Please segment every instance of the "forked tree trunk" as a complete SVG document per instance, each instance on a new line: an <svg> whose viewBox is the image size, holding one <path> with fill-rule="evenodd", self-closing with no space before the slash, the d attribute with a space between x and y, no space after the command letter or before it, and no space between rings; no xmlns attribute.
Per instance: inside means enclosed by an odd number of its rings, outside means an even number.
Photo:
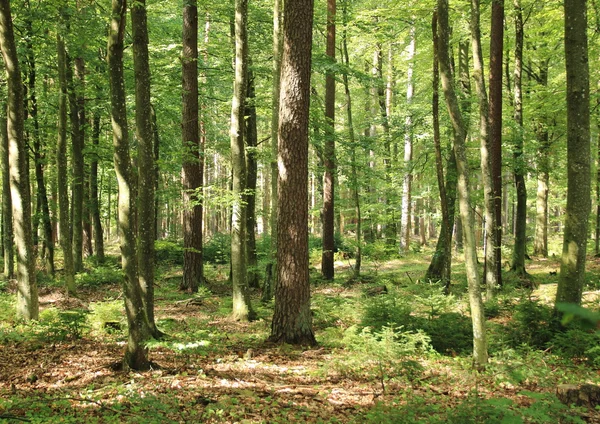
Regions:
<svg viewBox="0 0 600 424"><path fill-rule="evenodd" d="M32 238L29 175L26 158L27 154L24 137L23 88L15 41L9 0L0 0L0 47L2 52L8 85L8 98L7 129L9 148L9 163L10 187L13 211L14 234L17 253L17 316L25 320L37 320L39 316L39 306Z"/></svg>

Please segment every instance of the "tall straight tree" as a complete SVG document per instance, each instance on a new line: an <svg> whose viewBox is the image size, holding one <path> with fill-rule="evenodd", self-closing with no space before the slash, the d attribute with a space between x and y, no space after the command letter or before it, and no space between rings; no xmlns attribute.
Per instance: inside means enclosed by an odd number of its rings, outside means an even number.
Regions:
<svg viewBox="0 0 600 424"><path fill-rule="evenodd" d="M468 165L466 153L466 134L464 121L460 110L452 75L449 48L450 29L448 17L448 0L437 0L437 7L439 30L438 49L439 55L440 77L448 111L454 131L454 149L458 173L458 179L457 183L460 215L463 227L464 237L465 266L466 270L473 331L473 356L476 367L484 367L487 362L487 348L484 310L480 290L480 282L478 273L473 214L470 204L470 194Z"/></svg>
<svg viewBox="0 0 600 424"><path fill-rule="evenodd" d="M126 0L112 0L112 12L109 30L107 54L109 69L109 75L111 102L111 117L113 133L114 157L114 162L119 191L118 202L118 224L119 230L122 266L124 275L124 294L125 308L128 324L128 341L124 361L124 367L139 370L149 369L150 364L144 344L149 332L143 299L143 295L138 279L135 235L135 199L133 195L133 177L130 158L129 133L127 120L126 97L124 82L123 63L124 37L126 18L127 4Z"/></svg>
<svg viewBox="0 0 600 424"><path fill-rule="evenodd" d="M568 184L563 247L559 280L556 298L556 302L567 302L580 304L585 280L586 253L588 233L588 220L591 208L590 121L590 102L587 27L587 0L564 0L565 51L567 83L567 172Z"/></svg>
<svg viewBox="0 0 600 424"><path fill-rule="evenodd" d="M269 340L273 342L314 345L316 342L312 326L312 313L310 309L310 297L308 243L308 135L313 15L313 0L299 0L286 3L284 11L284 25L283 32L284 40L281 75L280 114L278 136L278 161L279 177L278 181L277 282L275 289L275 308Z"/></svg>
<svg viewBox="0 0 600 424"><path fill-rule="evenodd" d="M58 135L56 149L56 159L58 202L59 214L58 218L60 234L60 244L63 251L64 275L67 293L74 293L76 289L74 275L75 275L71 236L70 235L70 220L69 207L68 184L67 141L67 129L68 115L67 108L68 92L66 72L67 64L65 45L63 38L59 31L57 34L57 44L59 95L58 100Z"/></svg>
<svg viewBox="0 0 600 424"><path fill-rule="evenodd" d="M25 320L36 320L39 316L39 304L35 268L35 257L33 249L29 176L27 165L25 140L23 133L24 129L23 88L14 35L13 25L9 0L0 0L0 47L2 51L8 86L7 130L9 149L9 163L10 187L12 203L15 242L17 250L17 316Z"/></svg>
<svg viewBox="0 0 600 424"><path fill-rule="evenodd" d="M2 173L2 242L3 248L4 276L10 279L14 279L14 247L13 232L12 203L10 191L9 158L9 144L7 130L6 102L0 102L0 169Z"/></svg>
<svg viewBox="0 0 600 424"><path fill-rule="evenodd" d="M326 135L323 151L324 173L323 183L322 240L322 262L321 271L324 278L331 281L334 277L334 215L335 171L336 167L335 158L335 75L331 70L326 73L325 90L325 103ZM336 0L327 0L327 24L326 55L331 62L335 62L336 36L336 28L335 24L336 14Z"/></svg>
<svg viewBox="0 0 600 424"><path fill-rule="evenodd" d="M139 168L138 181L137 236L138 274L139 282L143 295L143 300L149 328L153 337L159 337L160 333L156 326L154 316L154 308L155 250L154 246L155 236L155 174L154 151L154 137L152 119L152 109L150 97L150 72L148 46L149 42L148 37L146 0L135 0L131 6L131 11L135 84L135 109L136 137L138 141L138 162Z"/></svg>
<svg viewBox="0 0 600 424"><path fill-rule="evenodd" d="M99 152L101 128L101 117L99 111L95 110L92 122L92 135L91 137L94 148L91 158L90 167L90 179L89 183L90 197L90 212L93 224L94 252L99 263L104 263L105 259L104 242L103 236L102 219L100 211L100 203L98 187Z"/></svg>
<svg viewBox="0 0 600 424"><path fill-rule="evenodd" d="M203 277L202 244L202 204L197 192L202 189L203 179L203 161L200 155L200 140L198 116L199 112L198 87L198 16L196 0L184 1L183 14L182 96L182 127L183 149L182 180L184 210L183 215L184 250L184 268L181 289L192 292L197 292Z"/></svg>
<svg viewBox="0 0 600 424"><path fill-rule="evenodd" d="M232 209L231 228L231 271L233 290L233 310L232 315L235 320L246 321L254 319L255 315L251 305L248 288L246 258L246 219L244 199L244 194L246 187L246 169L244 131L245 105L247 78L248 56L247 33L248 0L235 0L235 67L234 90L232 104L230 136L233 179L232 183L234 200Z"/></svg>
<svg viewBox="0 0 600 424"><path fill-rule="evenodd" d="M486 269L488 269L486 280L488 298L492 297L495 289L502 286L502 260L501 256L502 230L501 216L502 211L502 80L504 25L504 0L492 0L492 9L490 41L489 109L489 160L492 195L492 201L486 205L492 208L492 233L487 234L493 243L487 245L493 249L486 257Z"/></svg>
<svg viewBox="0 0 600 424"><path fill-rule="evenodd" d="M514 119L516 126L516 130L513 143L513 174L517 197L517 203L515 221L515 240L512 259L511 270L522 276L526 275L525 266L526 247L527 211L527 191L525 181L525 176L526 172L523 154L523 144L524 140L523 125L522 73L523 67L523 50L524 34L522 9L520 0L513 0L515 25L515 46L514 85L513 96L514 94Z"/></svg>

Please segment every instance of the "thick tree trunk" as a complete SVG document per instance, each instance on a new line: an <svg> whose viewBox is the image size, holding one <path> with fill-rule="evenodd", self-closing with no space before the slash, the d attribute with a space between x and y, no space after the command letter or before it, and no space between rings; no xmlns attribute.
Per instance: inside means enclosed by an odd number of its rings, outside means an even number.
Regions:
<svg viewBox="0 0 600 424"><path fill-rule="evenodd" d="M67 128L68 114L67 109L68 91L66 73L67 64L64 39L59 33L57 36L58 70L58 78L60 91L58 102L58 134L56 152L57 181L59 216L60 244L63 251L64 272L64 276L67 293L72 294L76 291L74 276L75 273L73 259L72 242L70 234L70 222L68 188L67 138Z"/></svg>
<svg viewBox="0 0 600 424"><path fill-rule="evenodd" d="M4 272L4 276L10 279L14 279L14 247L13 228L12 203L10 191L9 158L9 144L7 130L7 119L6 115L7 109L5 103L0 103L0 143L0 169L2 173L2 233Z"/></svg>
<svg viewBox="0 0 600 424"><path fill-rule="evenodd" d="M108 43L108 54L109 76L111 91L111 115L113 132L114 156L114 161L119 190L118 203L118 224L119 230L122 266L124 274L125 309L128 323L128 344L125 352L124 367L139 370L149 369L150 365L144 343L149 336L149 332L143 298L143 294L138 280L137 269L137 262L134 224L135 208L135 199L132 195L132 181L133 177L131 167L125 91L123 68L123 41L127 6L125 0L112 0L112 15Z"/></svg>
<svg viewBox="0 0 600 424"><path fill-rule="evenodd" d="M458 190L460 215L463 226L465 246L465 261L472 321L473 325L473 354L475 365L483 368L487 362L487 348L484 311L480 290L480 284L477 266L477 260L472 211L470 205L470 199L469 176L465 142L466 133L455 90L450 66L449 43L448 0L438 0L439 38L439 53L440 77L448 111L454 130L454 149L456 157L458 176L457 186Z"/></svg>
<svg viewBox="0 0 600 424"><path fill-rule="evenodd" d="M247 152L246 157L246 193L245 197L246 209L246 246L248 277L248 286L254 288L259 288L258 258L256 244L256 206L257 190L258 160L257 162L258 150L257 115L255 101L255 90L254 75L252 71L248 69L247 78L247 98L245 106L245 123Z"/></svg>
<svg viewBox="0 0 600 424"><path fill-rule="evenodd" d="M588 220L591 208L590 121L590 105L587 27L587 0L564 0L565 24L565 48L567 83L567 169L568 187L563 246L560 275L555 302L567 302L580 304L585 278L586 253L588 233Z"/></svg>
<svg viewBox="0 0 600 424"><path fill-rule="evenodd" d="M335 174L336 170L335 151L335 74L330 71L326 74L325 97L325 106L326 134L323 151L324 175L323 181L322 242L322 258L321 273L326 280L332 280L334 276L334 234L335 230L334 221ZM326 55L331 62L335 62L335 45L336 29L335 25L336 13L336 0L327 0L327 26Z"/></svg>
<svg viewBox="0 0 600 424"><path fill-rule="evenodd" d="M526 164L523 155L524 139L523 126L522 81L522 68L523 46L524 35L522 11L520 0L513 0L515 12L515 55L514 78L514 120L517 127L514 138L513 153L513 169L514 181L517 197L517 201L515 223L515 241L513 251L511 270L522 276L526 275L525 267L527 218L527 193L525 183Z"/></svg>
<svg viewBox="0 0 600 424"><path fill-rule="evenodd" d="M286 4L284 12L284 45L282 61L278 155L278 165L280 170L278 184L278 231L277 272L278 278L275 290L275 307L269 341L312 345L316 343L312 326L312 314L310 308L310 295L308 249L308 137L313 13L313 0L298 0Z"/></svg>
<svg viewBox="0 0 600 424"><path fill-rule="evenodd" d="M200 154L199 114L198 83L198 17L196 1L190 1L184 4L183 19L182 98L183 103L182 114L183 161L182 165L183 213L184 253L183 277L180 289L191 292L197 292L203 278L202 239L202 201L197 190L202 190L203 176L203 164Z"/></svg>
<svg viewBox="0 0 600 424"><path fill-rule="evenodd" d="M235 0L235 69L234 90L232 104L230 137L231 141L232 178L233 198L231 225L231 270L233 290L233 310L232 315L235 320L246 321L254 319L255 315L251 305L248 289L246 255L246 217L244 199L244 195L246 187L246 173L244 127L246 89L247 81L248 55L247 32L248 0Z"/></svg>
<svg viewBox="0 0 600 424"><path fill-rule="evenodd" d="M26 158L27 154L24 137L24 127L23 88L15 41L9 0L0 0L0 47L2 52L8 85L7 132L8 136L10 188L13 211L14 234L17 253L17 316L25 320L36 320L39 316L39 305L32 237L29 175Z"/></svg>

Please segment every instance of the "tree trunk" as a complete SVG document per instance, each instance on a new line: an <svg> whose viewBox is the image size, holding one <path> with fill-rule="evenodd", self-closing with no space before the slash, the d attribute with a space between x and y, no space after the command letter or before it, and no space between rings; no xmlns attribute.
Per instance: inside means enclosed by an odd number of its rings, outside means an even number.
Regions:
<svg viewBox="0 0 600 424"><path fill-rule="evenodd" d="M492 18L490 38L490 69L489 84L490 88L489 99L489 161L491 181L492 195L489 205L492 209L492 232L487 234L493 243L487 245L493 249L487 257L486 264L487 275L486 282L488 299L492 298L495 291L502 286L502 257L501 253L502 239L502 86L503 64L504 16L504 0L492 0Z"/></svg>
<svg viewBox="0 0 600 424"><path fill-rule="evenodd" d="M138 163L139 169L137 193L138 193L137 226L138 231L137 238L138 242L137 246L139 281L142 292L145 310L150 332L153 337L160 337L161 333L156 326L154 313L155 250L154 246L155 236L155 174L154 151L154 138L152 122L152 108L150 98L150 68L149 64L147 19L146 4L145 0L136 0L131 6L134 72L135 76L135 109L136 137L138 141Z"/></svg>
<svg viewBox="0 0 600 424"><path fill-rule="evenodd" d="M92 143L94 147L93 154L91 154L90 171L90 210L93 226L93 231L94 249L97 261L101 264L105 262L104 242L103 237L102 221L100 211L100 202L98 188L98 170L99 158L100 130L101 118L99 112L96 111L93 116L92 129Z"/></svg>
<svg viewBox="0 0 600 424"><path fill-rule="evenodd" d="M198 69L198 17L196 1L184 2L183 19L182 96L183 103L182 114L183 160L182 167L183 211L184 255L183 277L180 289L195 293L202 282L203 276L202 239L202 201L198 191L202 189L203 179L203 164L200 154L200 140L198 116L199 112Z"/></svg>
<svg viewBox="0 0 600 424"><path fill-rule="evenodd" d="M14 247L13 228L12 203L10 191L9 158L9 144L7 130L7 118L6 114L7 110L5 103L0 103L0 135L1 139L0 152L0 159L1 163L0 167L2 174L2 226L3 230L2 234L4 271L4 276L10 279L14 279Z"/></svg>
<svg viewBox="0 0 600 424"><path fill-rule="evenodd" d="M310 308L310 295L308 249L308 135L313 13L313 0L299 0L286 4L284 12L284 46L282 59L278 156L278 163L280 171L278 183L279 192L278 213L277 270L278 278L275 290L275 307L269 341L306 345L316 345L312 324L312 314Z"/></svg>
<svg viewBox="0 0 600 424"><path fill-rule="evenodd" d="M515 241L513 251L511 270L522 276L526 275L525 267L527 218L527 194L525 182L526 164L523 157L524 137L523 126L522 83L522 68L523 46L524 35L522 11L520 0L513 0L515 11L515 57L514 80L514 120L517 126L514 138L513 155L513 173L517 197L517 201L515 223Z"/></svg>
<svg viewBox="0 0 600 424"><path fill-rule="evenodd" d="M247 31L248 4L247 0L235 0L235 69L234 90L232 104L230 137L231 135L231 148L233 196L231 223L231 267L233 291L233 319L241 321L254 320L255 314L251 305L248 289L246 256L246 217L244 199L244 195L246 187L246 173L244 127L246 89L247 79L248 58Z"/></svg>
<svg viewBox="0 0 600 424"><path fill-rule="evenodd" d="M325 94L325 117L326 123L323 153L324 172L323 185L322 238L322 256L321 273L326 280L334 280L334 234L335 230L334 221L334 193L336 165L335 156L335 74L330 70L326 75ZM336 29L335 25L336 13L336 0L327 0L327 26L326 55L331 63L335 63L335 45Z"/></svg>
<svg viewBox="0 0 600 424"><path fill-rule="evenodd" d="M568 185L563 247L560 274L556 298L556 302L581 303L582 294L585 278L586 253L588 232L588 220L591 208L590 121L590 106L587 28L587 0L564 0L565 24L565 49L567 84L567 171Z"/></svg>
<svg viewBox="0 0 600 424"><path fill-rule="evenodd" d="M7 128L9 151L9 162L10 188L13 211L14 234L17 253L17 317L27 320L37 320L39 316L39 306L32 238L30 193L29 176L26 158L27 154L24 137L24 128L23 89L16 48L9 0L0 0L0 45L5 66L8 89Z"/></svg>
<svg viewBox="0 0 600 424"><path fill-rule="evenodd" d="M125 91L123 69L123 41L127 6L125 0L112 0L112 15L108 41L108 54L109 76L111 91L111 115L113 131L114 161L119 189L118 204L118 223L121 246L121 257L124 276L125 307L128 324L128 344L125 352L124 367L136 370L144 370L150 367L144 342L149 335L142 291L138 280L135 235L133 224L135 213L135 200L132 195L132 181L133 177L131 167Z"/></svg>
<svg viewBox="0 0 600 424"><path fill-rule="evenodd" d="M60 34L57 34L58 72L59 90L60 88L58 108L58 134L56 150L57 183L58 189L59 224L60 236L60 244L63 251L64 274L66 289L68 294L72 294L76 291L74 276L75 272L74 267L72 244L70 233L70 222L68 188L67 138L67 126L68 114L67 110L68 86L66 75L67 64L64 40Z"/></svg>
<svg viewBox="0 0 600 424"><path fill-rule="evenodd" d="M259 288L259 284L258 261L256 243L256 208L258 163L257 159L258 153L257 113L256 114L254 73L248 69L247 76L247 98L245 106L245 123L247 152L246 157L246 193L245 197L246 209L246 248L248 275L248 286L254 288Z"/></svg>
<svg viewBox="0 0 600 424"><path fill-rule="evenodd" d="M439 54L440 76L445 97L447 109L451 119L454 130L454 149L457 161L459 206L464 235L465 261L472 321L473 325L473 354L475 365L483 368L487 362L487 348L484 312L480 289L472 211L470 205L470 198L469 177L465 143L466 133L455 90L450 66L449 43L448 0L438 0L439 38Z"/></svg>

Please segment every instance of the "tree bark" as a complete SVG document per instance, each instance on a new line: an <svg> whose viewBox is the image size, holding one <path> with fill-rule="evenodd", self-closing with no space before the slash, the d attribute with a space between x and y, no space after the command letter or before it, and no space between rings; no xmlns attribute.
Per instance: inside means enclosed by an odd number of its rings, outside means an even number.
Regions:
<svg viewBox="0 0 600 424"><path fill-rule="evenodd" d="M93 154L91 154L90 171L90 210L93 226L93 231L94 249L97 261L101 264L105 262L105 255L102 222L100 211L100 202L98 188L98 170L99 160L100 130L101 118L99 112L96 111L93 116L92 129L92 135L91 137L94 148Z"/></svg>
<svg viewBox="0 0 600 424"><path fill-rule="evenodd" d="M284 12L284 45L282 58L278 155L279 178L278 183L278 231L277 272L278 278L275 290L275 308L269 341L296 344L312 345L316 343L312 326L312 314L310 310L310 295L308 249L308 135L313 13L313 0L299 0L287 3Z"/></svg>
<svg viewBox="0 0 600 424"><path fill-rule="evenodd" d="M9 144L7 130L7 118L6 114L7 110L6 104L4 102L0 104L0 134L1 138L0 153L0 167L2 174L2 223L4 275L9 279L14 279L14 246L13 227L12 204L10 191L9 148Z"/></svg>
<svg viewBox="0 0 600 424"><path fill-rule="evenodd" d="M439 24L439 55L440 77L448 111L454 130L454 149L456 157L458 174L458 184L459 208L464 234L465 261L472 321L473 325L473 356L476 367L484 367L487 362L487 348L484 311L480 290L472 212L470 205L470 198L469 177L465 143L466 135L464 122L460 110L451 72L449 52L448 0L438 0L437 4Z"/></svg>
<svg viewBox="0 0 600 424"><path fill-rule="evenodd" d="M246 193L245 197L246 211L246 248L248 275L248 286L252 288L259 288L258 260L256 242L256 208L258 165L257 157L258 155L258 149L257 114L255 100L255 90L254 75L250 68L247 73L247 93L245 107L245 118L246 144L247 149L246 156ZM249 59L249 65L252 63Z"/></svg>
<svg viewBox="0 0 600 424"><path fill-rule="evenodd" d="M230 137L231 137L232 182L233 198L231 225L231 270L233 290L233 307L232 316L234 320L245 321L252 320L256 317L251 305L248 289L246 255L246 217L244 199L244 195L246 187L246 169L244 132L245 100L246 94L248 58L247 29L248 5L247 0L235 0L235 69L234 90L232 104Z"/></svg>
<svg viewBox="0 0 600 424"><path fill-rule="evenodd" d="M0 47L2 51L8 86L8 98L7 129L9 149L9 163L10 187L13 211L14 234L17 253L17 316L27 321L32 320L37 320L39 316L39 304L35 268L35 257L33 252L29 176L26 158L27 154L24 137L24 127L23 88L14 35L13 25L9 0L0 0Z"/></svg>
<svg viewBox="0 0 600 424"><path fill-rule="evenodd" d="M124 274L125 309L128 323L128 341L124 361L124 367L136 370L142 370L149 369L150 365L144 343L149 334L143 299L143 294L138 280L137 269L137 262L134 224L135 208L135 200L132 194L133 178L129 153L128 130L123 68L123 41L125 26L127 5L125 0L112 0L112 15L108 40L108 54L109 76L111 92L111 115L113 132L114 156L114 161L119 190L118 203L118 225L119 229L122 266Z"/></svg>
<svg viewBox="0 0 600 424"><path fill-rule="evenodd" d="M589 77L586 0L564 0L565 30L565 49L567 84L567 172L568 184L563 247L559 280L555 302L567 302L580 304L585 278L586 253L588 232L588 220L591 208L590 121L590 106Z"/></svg>
<svg viewBox="0 0 600 424"><path fill-rule="evenodd" d="M183 17L182 97L183 104L182 113L183 161L182 167L183 213L184 250L183 278L180 289L194 293L198 291L203 279L202 236L202 201L198 191L202 189L203 179L203 162L200 156L200 140L198 116L199 112L198 65L198 22L197 1L184 2Z"/></svg>
<svg viewBox="0 0 600 424"><path fill-rule="evenodd" d="M326 123L323 153L324 174L323 183L322 238L322 256L321 273L326 280L333 280L334 276L334 219L335 213L334 208L336 163L335 158L335 74L330 70L326 75L325 88L325 119ZM331 63L335 63L335 48L336 28L335 24L336 14L336 0L327 0L327 24L326 55Z"/></svg>

